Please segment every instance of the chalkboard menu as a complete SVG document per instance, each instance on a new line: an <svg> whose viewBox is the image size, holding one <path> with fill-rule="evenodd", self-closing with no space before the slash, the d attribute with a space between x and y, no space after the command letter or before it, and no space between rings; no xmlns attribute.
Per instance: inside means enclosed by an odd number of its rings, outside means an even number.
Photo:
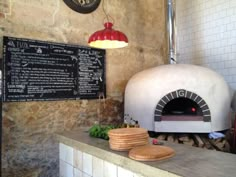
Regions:
<svg viewBox="0 0 236 177"><path fill-rule="evenodd" d="M46 42L36 40L24 39L9 37L3 37L3 101L26 101L49 100L78 99L95 99L106 96L105 77L105 50L86 47L83 46Z"/></svg>

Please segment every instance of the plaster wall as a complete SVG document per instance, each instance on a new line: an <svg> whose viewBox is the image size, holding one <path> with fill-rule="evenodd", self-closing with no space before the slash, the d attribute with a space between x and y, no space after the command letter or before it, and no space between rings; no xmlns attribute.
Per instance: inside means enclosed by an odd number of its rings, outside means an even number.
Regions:
<svg viewBox="0 0 236 177"><path fill-rule="evenodd" d="M3 133L2 164L3 168L12 171L23 168L27 169L42 168L41 176L46 177L54 177L58 175L58 168L59 164L58 153L58 145L54 138L54 133L62 131L75 129L78 127L89 126L99 120L104 123L109 123L121 121L123 117L123 97L126 84L132 75L142 70L165 63L166 59L165 20L165 4L164 0L157 1L153 0L146 1L138 0L123 1L119 0L105 1L105 8L110 15L114 18L115 23L114 28L121 31L125 32L129 39L129 45L127 48L112 50L107 50L106 63L107 99L103 100L92 100L36 102L21 102L3 103ZM0 58L2 58L2 36L10 36L49 41L82 45L86 46L89 35L98 30L103 28L103 24L105 16L100 5L97 10L89 14L80 14L69 9L62 0L4 0L0 2Z"/></svg>

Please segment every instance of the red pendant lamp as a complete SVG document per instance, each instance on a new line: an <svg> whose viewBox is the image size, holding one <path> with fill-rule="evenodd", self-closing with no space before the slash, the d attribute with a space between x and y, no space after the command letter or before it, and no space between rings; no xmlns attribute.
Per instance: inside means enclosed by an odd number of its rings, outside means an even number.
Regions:
<svg viewBox="0 0 236 177"><path fill-rule="evenodd" d="M113 24L114 23L109 22L109 18L104 9L104 0L103 1L103 10L106 16L107 20L106 24L105 22L104 25L105 29L97 31L90 36L88 42L89 46L97 48L108 49L120 48L128 46L128 40L127 36L123 33L119 31L112 28Z"/></svg>

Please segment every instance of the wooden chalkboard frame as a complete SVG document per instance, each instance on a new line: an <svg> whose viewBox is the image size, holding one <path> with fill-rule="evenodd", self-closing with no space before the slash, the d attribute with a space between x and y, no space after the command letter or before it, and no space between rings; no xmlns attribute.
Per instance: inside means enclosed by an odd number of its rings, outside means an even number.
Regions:
<svg viewBox="0 0 236 177"><path fill-rule="evenodd" d="M29 39L4 36L3 39L3 91L2 96L4 102L33 101L48 101L67 100L90 99L106 98L106 81L105 62L106 50L94 48L84 46L43 41Z"/></svg>

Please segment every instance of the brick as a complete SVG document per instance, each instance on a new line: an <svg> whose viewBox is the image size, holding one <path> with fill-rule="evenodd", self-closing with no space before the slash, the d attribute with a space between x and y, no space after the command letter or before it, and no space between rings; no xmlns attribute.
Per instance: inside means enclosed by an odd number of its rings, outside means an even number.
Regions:
<svg viewBox="0 0 236 177"><path fill-rule="evenodd" d="M0 12L0 19L3 18L5 18L5 14Z"/></svg>

